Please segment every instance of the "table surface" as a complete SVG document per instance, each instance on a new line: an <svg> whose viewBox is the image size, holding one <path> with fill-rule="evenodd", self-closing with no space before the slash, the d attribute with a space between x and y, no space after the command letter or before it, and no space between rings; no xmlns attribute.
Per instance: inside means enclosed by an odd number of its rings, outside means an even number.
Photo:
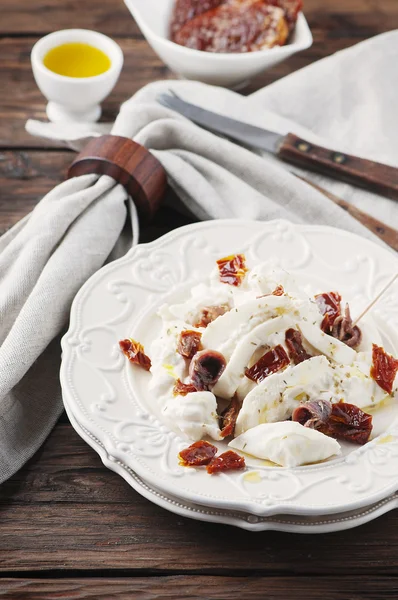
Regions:
<svg viewBox="0 0 398 600"><path fill-rule="evenodd" d="M105 468L96 453L81 440L63 415L44 445L22 470L0 488L0 596L9 599L47 599L51 598L100 599L210 598L231 599L239 595L247 598L336 600L397 598L398 593L398 512L393 512L355 530L318 536L274 532L252 533L224 526L194 521L169 513L145 500L117 475ZM1 56L0 69L0 232L5 231L33 208L43 195L62 180L73 155L61 146L30 137L23 128L27 117L45 118L45 103L33 80L29 58L31 47L38 38L54 30L73 27L96 29L115 38L125 53L125 67L116 88L104 105L104 118L113 118L120 103L148 82L173 77L146 43L121 0L33 0L1 0L0 39ZM306 0L305 12L314 36L314 46L255 79L243 93L249 93L321 58L372 36L398 27L398 0ZM145 241L190 221L171 210L162 209L152 224L142 232Z"/></svg>

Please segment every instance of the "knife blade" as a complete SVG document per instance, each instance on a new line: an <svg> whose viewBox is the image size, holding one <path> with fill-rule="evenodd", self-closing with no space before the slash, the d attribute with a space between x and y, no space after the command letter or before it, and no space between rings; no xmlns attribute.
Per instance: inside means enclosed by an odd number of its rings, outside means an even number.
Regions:
<svg viewBox="0 0 398 600"><path fill-rule="evenodd" d="M283 141L284 137L273 132L262 129L210 111L189 103L183 100L173 93L173 95L165 94L160 94L157 99L161 104L175 111L205 128L224 135L241 143L263 149L272 153L276 153L280 145Z"/></svg>
<svg viewBox="0 0 398 600"><path fill-rule="evenodd" d="M170 94L159 94L158 99L159 103L175 111L199 125L213 132L224 135L234 141L270 152L287 162L369 190L394 199L398 199L398 169L394 167L327 148L314 144L292 133L283 136L271 131L224 116L187 102L179 97L174 92Z"/></svg>

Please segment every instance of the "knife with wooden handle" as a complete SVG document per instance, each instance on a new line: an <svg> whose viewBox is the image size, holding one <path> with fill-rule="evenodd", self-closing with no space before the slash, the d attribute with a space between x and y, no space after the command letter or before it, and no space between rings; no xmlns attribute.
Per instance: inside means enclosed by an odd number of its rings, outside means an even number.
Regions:
<svg viewBox="0 0 398 600"><path fill-rule="evenodd" d="M185 101L174 94L160 94L158 101L163 105L177 112L203 127L212 131L226 136L235 141L271 152L283 160L296 165L377 193L393 199L398 199L398 168L379 163L322 147L309 142L291 133L284 136L201 108Z"/></svg>

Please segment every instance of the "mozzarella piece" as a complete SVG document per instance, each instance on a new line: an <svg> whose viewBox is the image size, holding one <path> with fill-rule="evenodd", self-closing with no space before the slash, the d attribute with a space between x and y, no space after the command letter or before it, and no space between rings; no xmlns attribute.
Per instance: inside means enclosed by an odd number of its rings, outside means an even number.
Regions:
<svg viewBox="0 0 398 600"><path fill-rule="evenodd" d="M149 354L152 360L150 389L155 400L155 407L170 428L196 441L208 435L217 440L221 438L218 420L216 395L229 400L235 393L243 403L236 425L236 435L254 435L253 442L260 444L262 435L251 433L258 429L269 432L271 426L294 427L301 425L284 423L300 403L312 399L325 399L334 402L342 400L364 409L380 404L388 396L370 376L371 352L358 352L322 332L320 325L323 318L315 301L310 298L305 287L298 287L295 278L281 268L272 268L269 262L258 265L247 273L239 287L220 283L218 268L214 269L209 282L193 287L188 298L183 302L162 306L158 313L163 321L162 332L152 345ZM211 392L207 391L191 393L186 396L173 396L176 378L188 383L188 362L176 351L180 332L188 328L202 332L202 348L220 351L228 362L225 370ZM299 329L310 354L320 354L310 359L269 376L258 384L245 377L244 372L268 346L285 345L285 332L290 327ZM192 324L197 322L203 307L227 304L231 309L204 328L195 328ZM280 448L281 464L292 467L295 444L299 444L293 434L279 440L280 447L286 443L286 456ZM360 348L370 351L372 340L382 345L373 329L364 334ZM312 457L297 458L299 464L324 459ZM273 296L272 291L281 284L285 293L281 296ZM308 429L310 435L323 435ZM275 459L270 456L263 456L271 461ZM258 449L253 454L260 457Z"/></svg>
<svg viewBox="0 0 398 600"><path fill-rule="evenodd" d="M322 354L326 355L330 359L341 364L350 364L356 359L356 351L340 341L326 334L319 328L318 324L314 324L309 322L301 321L298 326L303 336L308 343Z"/></svg>
<svg viewBox="0 0 398 600"><path fill-rule="evenodd" d="M319 398L331 400L331 395L329 391L333 384L333 370L325 356L318 356L307 360L295 366L287 367L284 371L275 373L269 376L251 390L244 400L237 419L235 431L238 435L259 424L286 420L290 417L293 411L301 402Z"/></svg>
<svg viewBox="0 0 398 600"><path fill-rule="evenodd" d="M208 436L215 440L221 440L220 430L218 425L217 404L214 394L208 391L188 393L186 396L171 396L167 401L162 411L162 416L173 431L177 430L185 435L190 439L196 441Z"/></svg>
<svg viewBox="0 0 398 600"><path fill-rule="evenodd" d="M272 268L269 263L265 262L257 265L249 272L246 278L247 286L248 288L256 291L260 294L271 294L278 285L282 285L285 291L299 295L302 293L298 287L294 277L284 269L276 267Z"/></svg>
<svg viewBox="0 0 398 600"><path fill-rule="evenodd" d="M335 440L313 429L305 427L296 422L284 421L284 422L261 424L247 431L230 442L229 446L261 459L268 460L284 467L295 467L310 463L315 463L326 459L341 452L340 444Z"/></svg>
<svg viewBox="0 0 398 600"><path fill-rule="evenodd" d="M157 398L159 403L165 394L171 393L177 378L183 380L188 374L188 370L186 362L182 356L176 351L178 342L178 337L185 326L179 322L166 322L163 327L160 335L151 345L149 354L151 358L152 365L150 371L152 376L149 387Z"/></svg>
<svg viewBox="0 0 398 600"><path fill-rule="evenodd" d="M161 306L158 312L159 316L165 321L174 320L178 319L188 325L198 322L200 314L203 308L207 306L212 306L226 304L229 306L234 306L234 292L233 287L220 284L214 288L204 284L200 284L192 289L190 297L185 302L171 305L166 304Z"/></svg>
<svg viewBox="0 0 398 600"><path fill-rule="evenodd" d="M393 388L391 396L394 398L398 398L398 371L397 373L394 380L393 384Z"/></svg>
<svg viewBox="0 0 398 600"><path fill-rule="evenodd" d="M233 351L225 370L212 390L217 396L228 399L232 397L240 384L245 377L245 370L252 356L257 349L268 344L270 336L277 335L280 331L284 341L285 334L285 330L294 325L294 321L288 316L280 316L259 325L241 339L237 344ZM271 346L276 345L271 342Z"/></svg>
<svg viewBox="0 0 398 600"><path fill-rule="evenodd" d="M256 382L253 381L246 377L244 377L237 389L236 394L241 403L242 403L248 394L257 386Z"/></svg>
<svg viewBox="0 0 398 600"><path fill-rule="evenodd" d="M280 268L275 268L271 269L267 263L262 263L252 269L247 278L247 286L254 290L259 294L271 294L277 286L282 285L287 296L292 299L299 313L300 319L304 317L313 322L321 323L323 318L316 303L302 288L298 286L294 276Z"/></svg>
<svg viewBox="0 0 398 600"><path fill-rule="evenodd" d="M355 348L357 352L367 352L372 350L373 343L379 346L383 346L383 341L375 323L371 316L367 313L361 320L360 327L362 334L362 338L359 346ZM351 314L358 314L359 311L355 311L351 309Z"/></svg>
<svg viewBox="0 0 398 600"><path fill-rule="evenodd" d="M202 337L202 346L206 349L212 349L221 352L227 360L229 360L236 345L242 338L260 324L272 318L286 314L292 310L293 306L291 300L284 296L267 296L253 300L231 310L218 318L207 326Z"/></svg>
<svg viewBox="0 0 398 600"><path fill-rule="evenodd" d="M334 372L334 384L336 401L341 400L355 405L362 409L371 406L375 406L387 398L388 394L384 391L370 375L370 370L372 363L372 352L361 352L357 353L356 360L350 365L340 365L335 367Z"/></svg>

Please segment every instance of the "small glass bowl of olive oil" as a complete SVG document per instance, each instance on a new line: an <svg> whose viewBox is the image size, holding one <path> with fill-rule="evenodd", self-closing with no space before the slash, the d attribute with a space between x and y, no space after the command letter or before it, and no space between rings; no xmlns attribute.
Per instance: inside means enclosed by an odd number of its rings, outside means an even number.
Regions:
<svg viewBox="0 0 398 600"><path fill-rule="evenodd" d="M123 63L123 54L119 46L110 38L95 31L74 29L55 32L44 37L38 41L32 49L31 58L33 73L37 84L40 90L49 101L47 107L47 116L52 121L65 121L92 122L97 120L101 113L100 103L112 90L119 76Z"/></svg>

